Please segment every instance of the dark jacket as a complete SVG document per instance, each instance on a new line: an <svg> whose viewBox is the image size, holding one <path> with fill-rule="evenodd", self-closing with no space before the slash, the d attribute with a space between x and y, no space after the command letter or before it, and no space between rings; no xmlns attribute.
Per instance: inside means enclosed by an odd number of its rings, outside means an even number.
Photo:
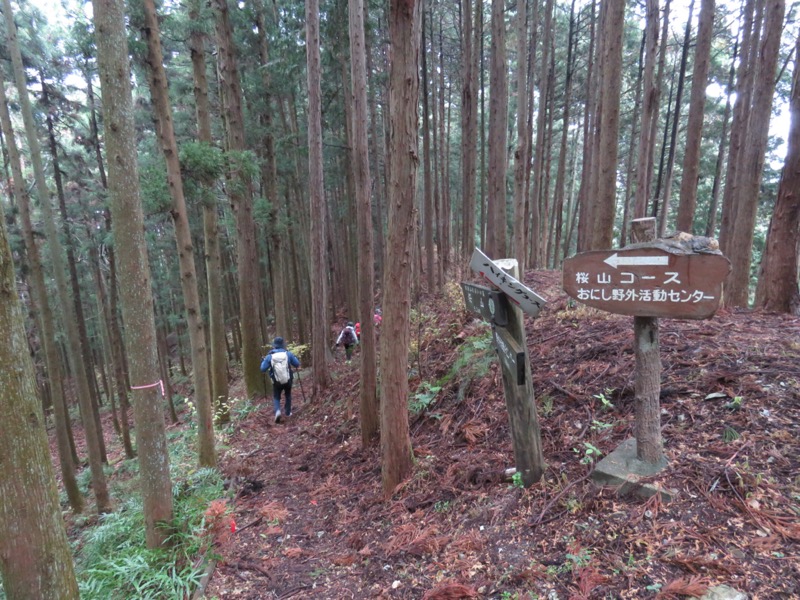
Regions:
<svg viewBox="0 0 800 600"><path fill-rule="evenodd" d="M287 352L289 365L295 369L300 367L300 361L293 353L282 347L278 348L273 348L262 361L260 368L261 372L267 372L274 383L275 379L271 364L272 353L281 352ZM289 384L293 381L294 372L290 367L290 375Z"/></svg>

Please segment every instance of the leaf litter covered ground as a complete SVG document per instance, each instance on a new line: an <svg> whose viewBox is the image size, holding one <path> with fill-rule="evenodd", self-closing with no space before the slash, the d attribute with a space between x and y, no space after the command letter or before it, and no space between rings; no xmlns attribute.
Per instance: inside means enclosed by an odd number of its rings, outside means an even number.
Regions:
<svg viewBox="0 0 800 600"><path fill-rule="evenodd" d="M590 309L566 301L557 272L530 271L524 281L550 301L538 320L527 319L527 336L547 469L541 481L524 491L504 474L514 463L500 375L487 325L465 313L460 289L452 284L442 297L423 299L416 304L409 376L412 390L410 423L415 460L414 473L388 500L381 495L379 444L362 450L357 419L348 418L349 406L358 406L358 362L334 364L334 384L325 398L310 400L310 380L294 387L295 414L286 423L273 424L272 401L262 401L225 442L220 464L230 484L227 513L217 502L208 515L218 517L215 566L205 589L207 598L231 599L310 598L320 599L379 598L446 600L461 598L546 599L686 598L701 595L710 586L724 583L761 600L800 597L800 318L749 311L722 311L709 321L660 320L662 375L662 428L669 467L650 481L679 492L672 502L618 496L613 489L596 488L589 477L597 451L607 454L632 435L634 371L632 319ZM234 533L227 524L229 516L237 525Z"/></svg>
<svg viewBox="0 0 800 600"><path fill-rule="evenodd" d="M699 596L711 585L726 584L761 600L800 597L800 318L749 311L722 311L709 321L661 320L662 426L669 467L651 481L679 492L673 502L618 496L613 489L598 489L588 477L596 448L606 455L632 434L635 378L632 345L632 319L574 305L561 292L558 272L528 272L526 283L551 301L539 319L527 321L527 335L547 468L543 480L524 491L503 474L514 462L499 370L488 343L489 327L465 313L458 288L416 307L423 316L414 336L410 374L412 390L429 381L412 399L411 429L415 460L414 474L387 500L381 495L379 445L362 450L357 420L347 418L348 402L357 404L358 374L354 366L337 363L329 396L305 403L296 384L293 396L298 407L289 422L275 425L270 402L264 404L232 435L222 465L236 493L232 511L239 530L218 539L219 560L206 591L208 598L406 598L413 599L500 598L592 599L597 598L677 598Z"/></svg>

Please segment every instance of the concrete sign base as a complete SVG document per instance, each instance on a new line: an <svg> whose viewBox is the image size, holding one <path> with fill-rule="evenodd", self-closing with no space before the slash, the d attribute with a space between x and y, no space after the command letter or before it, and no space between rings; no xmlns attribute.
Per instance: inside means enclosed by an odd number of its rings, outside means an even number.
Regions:
<svg viewBox="0 0 800 600"><path fill-rule="evenodd" d="M656 464L650 464L637 458L636 441L633 437L624 442L615 450L596 464L591 479L600 486L616 486L620 495L634 494L647 498L659 493L663 501L669 501L677 495L677 491L667 489L648 483L641 483L640 480L661 472L668 464L666 458Z"/></svg>

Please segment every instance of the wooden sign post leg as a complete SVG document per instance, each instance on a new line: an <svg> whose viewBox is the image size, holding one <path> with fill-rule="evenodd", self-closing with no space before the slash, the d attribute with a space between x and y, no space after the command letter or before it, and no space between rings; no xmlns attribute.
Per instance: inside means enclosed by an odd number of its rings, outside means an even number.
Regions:
<svg viewBox="0 0 800 600"><path fill-rule="evenodd" d="M634 433L635 431L637 458L649 464L659 464L664 461L660 421L660 390L661 368L659 341L659 326L657 318L636 316L634 320L634 348L636 365L635 384L636 408ZM655 218L645 218L633 220L631 224L631 235L634 242L645 242L655 240Z"/></svg>
<svg viewBox="0 0 800 600"><path fill-rule="evenodd" d="M522 310L503 297L503 301L508 303L507 312L508 323L506 329L524 351L525 375L523 384L518 384L517 374L502 367L504 390L514 451L517 472L521 474L523 483L527 487L540 480L545 468L541 443L541 435L535 403L530 363L527 352L527 344ZM496 260L496 264L505 271L518 279L518 266L516 260Z"/></svg>

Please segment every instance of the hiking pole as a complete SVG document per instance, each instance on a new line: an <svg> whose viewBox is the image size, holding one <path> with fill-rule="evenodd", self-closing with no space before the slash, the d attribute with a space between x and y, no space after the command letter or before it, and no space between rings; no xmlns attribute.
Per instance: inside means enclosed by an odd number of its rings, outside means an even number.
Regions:
<svg viewBox="0 0 800 600"><path fill-rule="evenodd" d="M302 379L299 374L297 369L295 369L295 374L299 375L298 376L298 380L300 385L301 393L302 396L305 404L307 403L306 398L304 393L304 389L302 383Z"/></svg>

